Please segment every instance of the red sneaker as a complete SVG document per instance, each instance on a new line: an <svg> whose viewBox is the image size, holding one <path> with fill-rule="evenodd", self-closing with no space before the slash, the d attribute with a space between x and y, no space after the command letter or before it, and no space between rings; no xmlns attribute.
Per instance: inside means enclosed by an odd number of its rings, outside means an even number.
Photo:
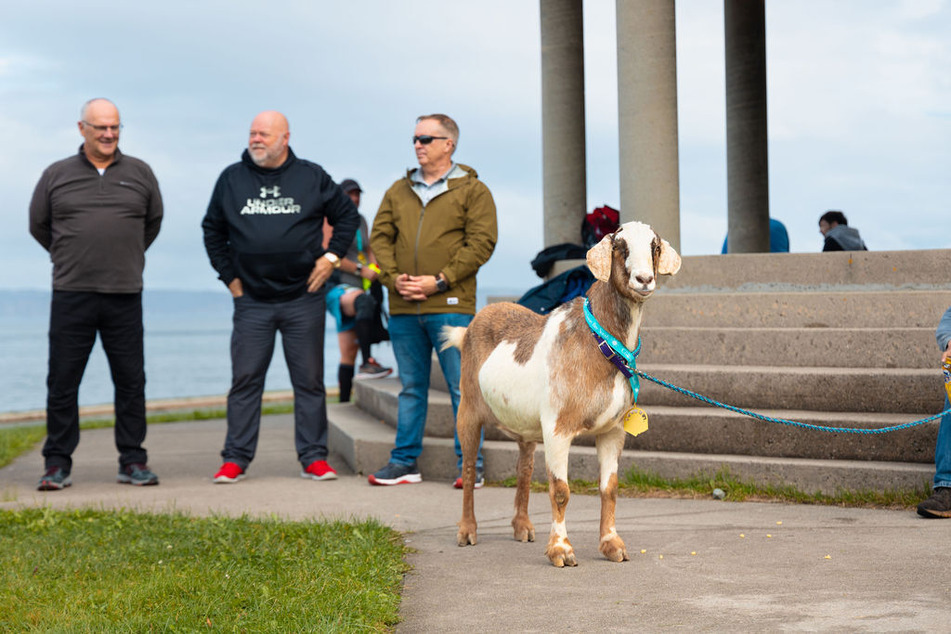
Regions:
<svg viewBox="0 0 951 634"><path fill-rule="evenodd" d="M337 479L338 475L336 471L328 464L326 460L319 460L311 463L306 469L301 472L301 477L305 478L309 478L320 481Z"/></svg>
<svg viewBox="0 0 951 634"><path fill-rule="evenodd" d="M216 483L234 483L244 478L244 469L235 463L231 462L225 462L213 477L213 481Z"/></svg>

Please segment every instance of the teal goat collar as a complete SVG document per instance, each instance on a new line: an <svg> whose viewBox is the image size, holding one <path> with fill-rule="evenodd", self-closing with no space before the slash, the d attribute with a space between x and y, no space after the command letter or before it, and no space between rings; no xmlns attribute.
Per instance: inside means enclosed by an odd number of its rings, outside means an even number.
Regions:
<svg viewBox="0 0 951 634"><path fill-rule="evenodd" d="M591 312L589 299L585 297L583 303L583 310L586 322L598 344L598 348L605 358L612 362L623 375L629 380L632 390L634 403L636 403L639 391L639 379L636 373L636 358L641 349L641 341L639 336L637 345L634 351L630 351L617 339L601 326Z"/></svg>

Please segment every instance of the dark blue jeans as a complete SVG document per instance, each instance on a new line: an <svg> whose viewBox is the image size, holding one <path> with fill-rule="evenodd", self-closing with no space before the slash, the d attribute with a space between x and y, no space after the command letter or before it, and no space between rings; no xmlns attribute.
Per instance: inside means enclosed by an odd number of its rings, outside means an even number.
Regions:
<svg viewBox="0 0 951 634"><path fill-rule="evenodd" d="M461 365L461 355L457 348L440 351L442 326L468 326L473 317L467 314L445 313L440 314L408 315L391 315L388 326L402 386L398 401L398 421L395 446L391 453L390 462L403 465L414 464L421 453L428 407L432 351L435 347L442 372L450 391L454 420L457 414L460 396L459 388ZM457 433L454 433L457 465L461 470L462 455ZM476 467L482 468L483 462L481 437Z"/></svg>
<svg viewBox="0 0 951 634"><path fill-rule="evenodd" d="M933 483L933 487L951 487L951 414L947 414L942 417L937 438L935 456L936 472ZM945 409L948 409L951 405L946 396Z"/></svg>
<svg viewBox="0 0 951 634"><path fill-rule="evenodd" d="M327 459L327 426L326 396L323 378L323 354L325 319L325 291L315 293L307 293L293 300L275 303L257 301L246 294L234 300L233 329L231 345L232 381L227 404L227 435L221 456L227 462L233 462L246 469L254 457L258 440L262 401L266 373L274 352L275 333L281 333L284 354L294 392L295 444L299 460L304 467L316 460Z"/></svg>
<svg viewBox="0 0 951 634"><path fill-rule="evenodd" d="M145 383L141 293L115 294L53 290L51 301L47 411L47 437L42 452L47 468L58 466L71 471L72 455L79 443L78 391L98 331L108 361L114 386L115 426L115 443L118 450L120 466L147 462L147 454L142 445L146 435Z"/></svg>

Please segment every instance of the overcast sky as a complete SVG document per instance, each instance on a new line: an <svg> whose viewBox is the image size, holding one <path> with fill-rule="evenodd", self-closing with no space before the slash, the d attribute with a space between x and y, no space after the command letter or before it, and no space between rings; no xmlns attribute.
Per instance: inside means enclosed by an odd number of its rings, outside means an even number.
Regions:
<svg viewBox="0 0 951 634"><path fill-rule="evenodd" d="M0 29L0 122L8 142L0 157L0 288L48 288L50 275L48 255L27 233L28 203L38 177L49 163L75 153L81 141L76 125L80 104L92 97L110 97L119 107L124 127L119 147L153 166L166 203L162 232L147 254L146 285L150 288L220 289L202 247L200 223L217 176L245 148L250 120L262 109L280 109L291 121L291 146L298 155L321 164L337 180L356 177L365 191L361 210L371 221L385 189L415 162L410 140L416 115L443 111L457 119L462 131L456 160L475 167L496 198L500 224L499 246L478 279L483 286L523 290L540 282L528 264L542 246L542 201L539 8L537 0L482 0L478 2L359 0L327 1L167 0L142 2L40 0L5 4ZM788 226L793 252L819 252L818 216L830 207L843 210L872 250L951 248L951 8L943 0L772 0L767 3L770 213ZM676 3L682 253L688 255L718 253L727 227L723 18L722 1L681 0ZM619 207L615 6L612 0L585 0L588 210L604 203Z"/></svg>

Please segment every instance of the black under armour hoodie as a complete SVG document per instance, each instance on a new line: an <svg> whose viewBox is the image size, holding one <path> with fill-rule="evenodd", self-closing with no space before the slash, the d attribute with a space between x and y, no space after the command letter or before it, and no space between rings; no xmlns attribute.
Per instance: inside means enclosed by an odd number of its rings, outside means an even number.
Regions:
<svg viewBox="0 0 951 634"><path fill-rule="evenodd" d="M206 250L212 265L225 285L240 277L245 292L258 301L290 301L306 292L308 277L322 254L323 221L326 217L334 230L327 250L341 257L346 253L359 223L359 214L351 200L319 165L299 158L288 148L288 159L278 168L270 169L257 166L245 149L241 161L226 168L217 181L202 225Z"/></svg>

